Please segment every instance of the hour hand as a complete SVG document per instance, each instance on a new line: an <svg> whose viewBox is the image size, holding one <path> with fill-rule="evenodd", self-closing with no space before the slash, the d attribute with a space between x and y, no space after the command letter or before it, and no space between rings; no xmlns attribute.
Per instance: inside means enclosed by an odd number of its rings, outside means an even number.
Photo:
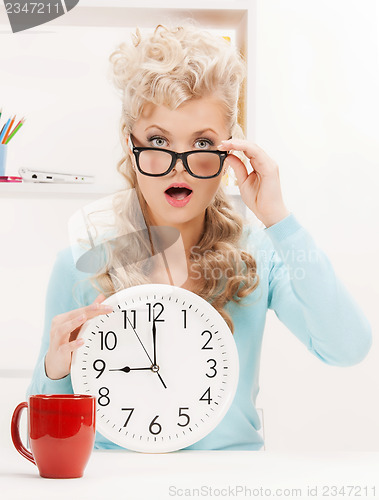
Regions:
<svg viewBox="0 0 379 500"><path fill-rule="evenodd" d="M133 370L151 370L151 367L136 368L132 368L128 366L125 366L125 367L118 369L109 369L109 371L122 371L126 373L128 373Z"/></svg>

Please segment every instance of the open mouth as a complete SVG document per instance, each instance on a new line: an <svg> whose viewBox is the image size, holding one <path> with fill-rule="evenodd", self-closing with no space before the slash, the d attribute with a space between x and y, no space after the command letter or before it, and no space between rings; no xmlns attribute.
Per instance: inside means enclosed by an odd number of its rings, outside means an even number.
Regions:
<svg viewBox="0 0 379 500"><path fill-rule="evenodd" d="M172 198L176 200L183 200L189 196L192 192L192 190L184 187L171 187L165 191L166 194Z"/></svg>

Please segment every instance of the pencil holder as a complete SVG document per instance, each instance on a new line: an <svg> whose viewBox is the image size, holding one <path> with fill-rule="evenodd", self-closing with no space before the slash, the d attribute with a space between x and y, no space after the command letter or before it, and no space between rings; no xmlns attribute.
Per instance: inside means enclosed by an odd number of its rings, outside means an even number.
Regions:
<svg viewBox="0 0 379 500"><path fill-rule="evenodd" d="M7 149L8 146L4 144L0 144L0 176L4 176L5 174L6 163Z"/></svg>

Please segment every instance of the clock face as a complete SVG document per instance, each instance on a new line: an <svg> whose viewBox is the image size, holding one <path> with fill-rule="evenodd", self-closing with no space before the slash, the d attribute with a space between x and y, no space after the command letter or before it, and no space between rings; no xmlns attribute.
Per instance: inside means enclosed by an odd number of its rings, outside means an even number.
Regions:
<svg viewBox="0 0 379 500"><path fill-rule="evenodd" d="M91 319L84 324L79 334L85 341L84 345L74 353L71 370L72 383L75 393L96 395L97 418L96 427L101 434L117 444L131 450L143 452L169 452L189 446L202 438L217 426L231 405L238 383L239 366L237 349L231 332L223 318L214 307L193 292L175 286L160 284L146 284L128 288L113 295L102 303L114 306L114 312Z"/></svg>

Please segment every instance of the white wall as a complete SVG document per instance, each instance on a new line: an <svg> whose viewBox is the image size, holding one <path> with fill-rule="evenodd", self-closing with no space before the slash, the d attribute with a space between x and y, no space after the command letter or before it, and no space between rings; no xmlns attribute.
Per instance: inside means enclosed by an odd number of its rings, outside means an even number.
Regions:
<svg viewBox="0 0 379 500"><path fill-rule="evenodd" d="M258 5L257 62L257 92L256 141L279 165L283 192L287 205L331 259L337 274L346 285L372 324L374 339L372 350L363 362L353 367L341 368L327 366L310 354L270 311L265 334L261 364L261 391L258 402L265 410L267 448L287 450L379 450L379 437L378 316L379 196L379 116L378 23L375 1L317 0L261 0Z"/></svg>
<svg viewBox="0 0 379 500"><path fill-rule="evenodd" d="M359 3L354 1L258 0L257 7L257 38L256 109L249 109L251 129L256 131L253 139L279 163L284 197L288 206L332 260L336 271L371 321L374 334L374 345L368 357L358 366L347 368L329 367L311 355L274 315L269 313L263 347L258 405L265 410L266 449L379 450L378 360L376 307L378 274L376 259L379 249L376 217L378 209L378 69L377 25L374 0ZM48 167L55 166L91 174L91 164L100 158L104 165L98 172L101 182L116 184L118 179L113 170L120 150L118 144L118 102L104 75L109 48L127 33L124 28L72 30L70 40L50 26L51 33L0 34L0 48L7 41L8 52L0 51L0 104L5 112L28 116L19 138L22 149L9 150L10 173L16 173L18 164ZM2 354L0 361L1 386L6 394L14 386L19 400L23 399L27 378L20 377L32 369L38 351L43 323L45 293L51 267L57 250L68 244L67 221L73 211L92 200L84 195L26 195L13 197L0 192L0 293ZM0 444L9 443L8 431L1 425ZM92 137L100 132L104 138L104 147ZM22 40L30 45L28 54L23 52ZM82 148L72 139L83 135ZM39 93L30 92L31 83L39 86ZM53 131L63 129L68 131L63 137ZM91 128L81 129L82 120ZM14 60L11 56L12 50L19 55ZM46 71L53 64L56 72ZM63 59L63 66L53 63ZM84 56L87 64L79 63Z"/></svg>

